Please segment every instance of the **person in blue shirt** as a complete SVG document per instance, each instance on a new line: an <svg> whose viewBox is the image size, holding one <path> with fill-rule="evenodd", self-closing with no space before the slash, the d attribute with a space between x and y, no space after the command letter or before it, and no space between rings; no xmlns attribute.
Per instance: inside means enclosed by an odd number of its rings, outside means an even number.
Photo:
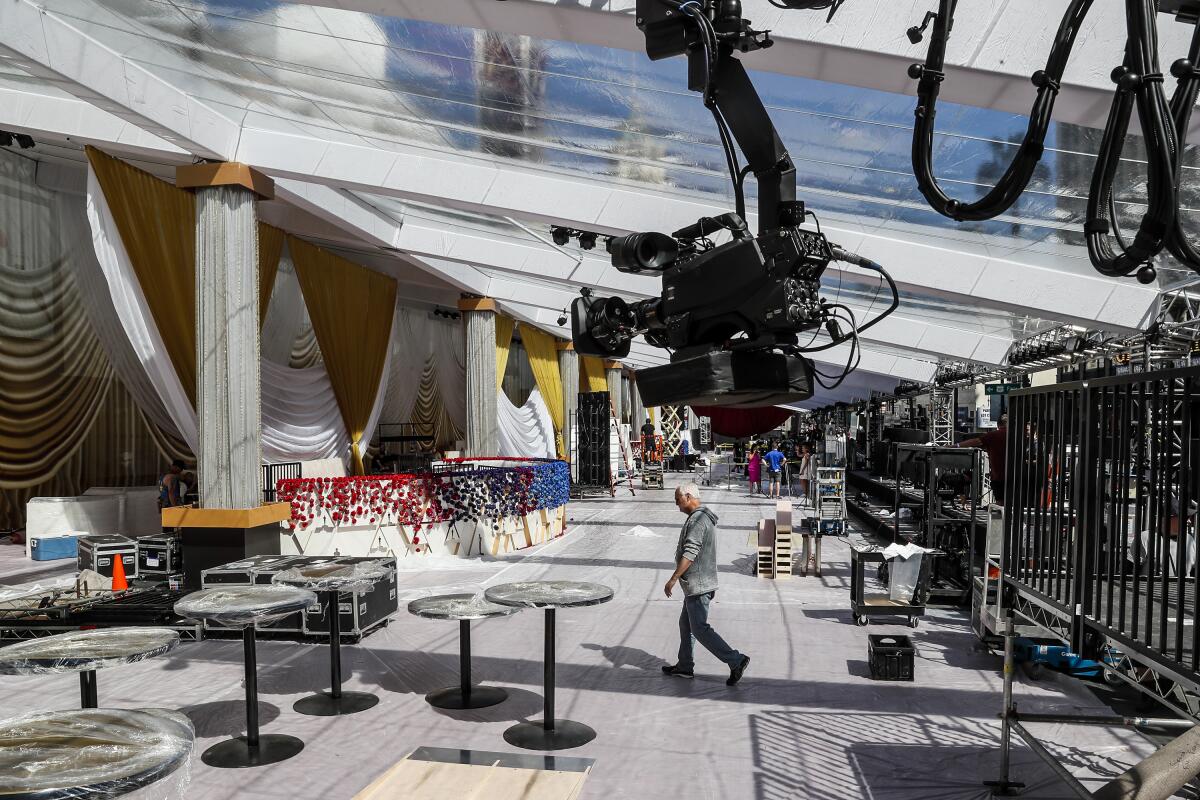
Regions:
<svg viewBox="0 0 1200 800"><path fill-rule="evenodd" d="M769 481L769 488L768 497L780 498L781 474L785 457L776 444L772 442L770 451L764 457L768 471Z"/></svg>

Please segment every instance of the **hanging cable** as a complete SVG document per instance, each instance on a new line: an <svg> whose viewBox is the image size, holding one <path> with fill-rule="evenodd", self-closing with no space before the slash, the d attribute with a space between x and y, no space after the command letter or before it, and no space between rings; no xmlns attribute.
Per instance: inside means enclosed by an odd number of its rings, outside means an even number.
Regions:
<svg viewBox="0 0 1200 800"><path fill-rule="evenodd" d="M1093 265L1100 273L1110 277L1125 276L1137 271L1140 283L1152 283L1157 271L1147 263L1163 249L1168 234L1175 226L1177 207L1176 170L1178 146L1174 119L1163 88L1163 76L1158 70L1156 0L1126 0L1127 40L1123 65L1113 71L1112 77L1117 87L1106 124L1089 193L1085 234L1089 255ZM1108 236L1116 220L1110 218L1113 188L1135 103L1147 149L1147 208L1132 242L1120 253L1114 252Z"/></svg>
<svg viewBox="0 0 1200 800"><path fill-rule="evenodd" d="M1176 157L1175 185L1180 186L1183 170L1183 160L1182 155L1188 134L1194 107L1200 94L1200 25L1194 25L1192 38L1186 59L1179 59L1172 64L1171 74L1178 81L1170 103L1170 110L1178 145ZM1166 247L1176 258L1194 271L1200 272L1200 254L1182 230L1183 216L1177 211L1174 222L1167 234Z"/></svg>

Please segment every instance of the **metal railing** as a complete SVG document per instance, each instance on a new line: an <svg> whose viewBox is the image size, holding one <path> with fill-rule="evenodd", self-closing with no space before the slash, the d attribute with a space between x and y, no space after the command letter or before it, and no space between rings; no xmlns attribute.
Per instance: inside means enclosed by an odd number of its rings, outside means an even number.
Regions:
<svg viewBox="0 0 1200 800"><path fill-rule="evenodd" d="M282 479L292 479L301 477L301 462L281 462L283 463L262 464L262 490L265 504L275 502L276 498L276 483Z"/></svg>
<svg viewBox="0 0 1200 800"><path fill-rule="evenodd" d="M1059 618L1075 652L1110 661L1116 651L1195 684L1200 683L1200 601L1196 589L1196 503L1200 488L1200 367L1125 375L1023 390L1009 395L1003 572L1007 586L1020 597L1018 604L1031 602Z"/></svg>

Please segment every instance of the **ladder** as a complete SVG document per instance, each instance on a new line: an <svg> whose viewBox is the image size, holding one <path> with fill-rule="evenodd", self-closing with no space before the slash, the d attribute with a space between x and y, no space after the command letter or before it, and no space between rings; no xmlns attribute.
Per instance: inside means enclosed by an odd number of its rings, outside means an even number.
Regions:
<svg viewBox="0 0 1200 800"><path fill-rule="evenodd" d="M628 447L621 430L621 424L615 410L615 405L610 394L609 401L611 422L616 433L618 446L625 469L625 480L632 495L636 496L632 477L633 466L630 460ZM618 480L617 474L611 474L610 479L610 496L615 497Z"/></svg>
<svg viewBox="0 0 1200 800"><path fill-rule="evenodd" d="M662 447L661 438L656 434L650 434L650 444L643 440L642 445L643 450L642 469L642 489L664 489L663 476Z"/></svg>

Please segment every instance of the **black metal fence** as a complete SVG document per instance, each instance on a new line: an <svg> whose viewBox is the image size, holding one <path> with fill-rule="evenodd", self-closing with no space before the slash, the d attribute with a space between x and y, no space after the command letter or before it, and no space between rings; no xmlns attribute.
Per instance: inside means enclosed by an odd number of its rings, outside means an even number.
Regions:
<svg viewBox="0 0 1200 800"><path fill-rule="evenodd" d="M279 479L295 479L301 477L301 462L281 462L283 463L262 464L262 487L264 502L269 503L276 502L276 484Z"/></svg>
<svg viewBox="0 0 1200 800"><path fill-rule="evenodd" d="M1200 644L1196 623L1200 610L1196 586L1197 500L1200 496L1200 367L1133 374L1017 391L1010 395L1006 474L1004 575L1010 589L1065 618L1075 651L1098 657L1106 647L1135 653L1173 673L1200 679Z"/></svg>

